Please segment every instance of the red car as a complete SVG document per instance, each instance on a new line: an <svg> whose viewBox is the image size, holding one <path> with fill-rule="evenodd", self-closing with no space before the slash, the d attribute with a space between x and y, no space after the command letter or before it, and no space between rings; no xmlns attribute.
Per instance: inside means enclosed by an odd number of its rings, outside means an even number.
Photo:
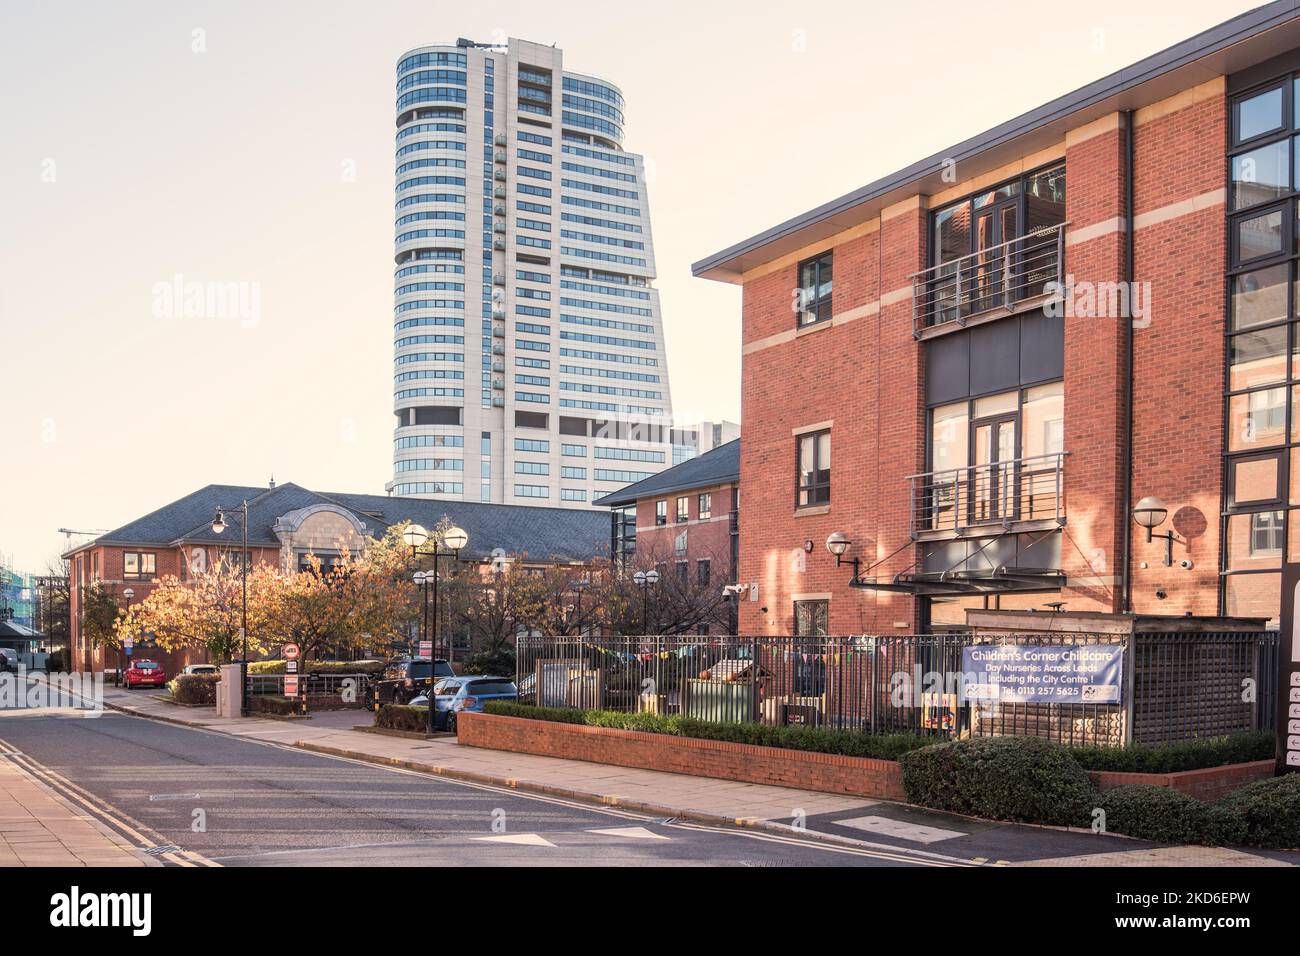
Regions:
<svg viewBox="0 0 1300 956"><path fill-rule="evenodd" d="M127 689L142 686L149 686L160 687L166 684L165 674L160 666L152 661L138 660L132 661L124 676L124 684Z"/></svg>

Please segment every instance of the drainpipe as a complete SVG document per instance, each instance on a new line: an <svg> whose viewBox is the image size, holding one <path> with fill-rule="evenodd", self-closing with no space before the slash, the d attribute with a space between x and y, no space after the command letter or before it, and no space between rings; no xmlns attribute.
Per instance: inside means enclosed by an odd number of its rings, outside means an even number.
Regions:
<svg viewBox="0 0 1300 956"><path fill-rule="evenodd" d="M1133 411L1134 374L1134 348L1133 320L1131 314L1125 318L1125 332L1124 443L1122 466L1123 514L1117 516L1123 527L1121 568L1123 607L1124 613L1132 613L1132 584L1130 568L1132 555L1129 511L1132 495L1133 449L1134 420ZM1124 110L1125 150L1125 232L1125 252L1124 277L1129 286L1131 304L1134 277L1134 169L1133 110Z"/></svg>

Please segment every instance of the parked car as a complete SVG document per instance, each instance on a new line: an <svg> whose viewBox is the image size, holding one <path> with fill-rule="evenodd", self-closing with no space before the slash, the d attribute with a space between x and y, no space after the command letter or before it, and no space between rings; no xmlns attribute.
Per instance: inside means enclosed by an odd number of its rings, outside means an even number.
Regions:
<svg viewBox="0 0 1300 956"><path fill-rule="evenodd" d="M192 664L187 666L183 669L182 673L186 675L217 675L221 672L217 664Z"/></svg>
<svg viewBox="0 0 1300 956"><path fill-rule="evenodd" d="M405 704L420 693L425 692L435 678L454 677L455 673L449 662L443 659L435 659L402 657L389 662L378 680L372 682L370 707L376 711L386 703Z"/></svg>
<svg viewBox="0 0 1300 956"><path fill-rule="evenodd" d="M166 678L163 669L155 662L147 660L132 660L124 675L124 686L128 689L135 687L146 686L161 687L166 685Z"/></svg>
<svg viewBox="0 0 1300 956"><path fill-rule="evenodd" d="M0 648L0 672L16 672L19 661L18 656L16 651L10 648Z"/></svg>
<svg viewBox="0 0 1300 956"><path fill-rule="evenodd" d="M507 678L491 676L466 676L445 679L438 682L433 689L435 703L434 728L454 732L456 728L456 718L458 714L467 711L481 712L486 701L493 700L517 700L518 690L514 682ZM422 694L409 701L413 705L428 706L428 697Z"/></svg>

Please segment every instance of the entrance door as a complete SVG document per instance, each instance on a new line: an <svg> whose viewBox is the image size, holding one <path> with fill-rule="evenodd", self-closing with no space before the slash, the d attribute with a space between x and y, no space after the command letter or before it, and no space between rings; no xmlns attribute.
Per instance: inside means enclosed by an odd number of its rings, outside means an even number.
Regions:
<svg viewBox="0 0 1300 956"><path fill-rule="evenodd" d="M1014 257L1010 255L1014 247L1002 248L1003 244L1018 238L1018 198L1011 198L975 211L972 238L976 260L970 312L981 312L1009 302L1014 298Z"/></svg>
<svg viewBox="0 0 1300 956"><path fill-rule="evenodd" d="M971 522L976 523L1001 521L1014 518L1017 510L1017 419L1013 414L977 421L972 425L973 435L974 467L971 474L969 496L972 511Z"/></svg>

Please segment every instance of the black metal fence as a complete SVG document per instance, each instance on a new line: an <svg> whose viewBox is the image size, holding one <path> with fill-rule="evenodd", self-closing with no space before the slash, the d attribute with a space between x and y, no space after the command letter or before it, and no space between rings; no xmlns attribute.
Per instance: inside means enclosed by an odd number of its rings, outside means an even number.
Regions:
<svg viewBox="0 0 1300 956"><path fill-rule="evenodd" d="M1074 633L997 635L966 633L829 637L758 636L520 637L517 642L517 680L520 702L544 706L682 715L708 721L818 726L881 733L914 732L944 736L1032 735L1072 745L1166 742L1271 728L1274 714L1277 637L1274 632L1255 633L1087 634ZM968 692L962 649L974 645L1123 646L1123 677L1117 700L1080 703L987 701Z"/></svg>
<svg viewBox="0 0 1300 956"><path fill-rule="evenodd" d="M318 674L299 674L300 693L308 697L333 698L344 700L364 701L368 699L370 683L374 675L364 673L342 674ZM249 696L280 696L284 694L284 674L248 674L247 679Z"/></svg>

